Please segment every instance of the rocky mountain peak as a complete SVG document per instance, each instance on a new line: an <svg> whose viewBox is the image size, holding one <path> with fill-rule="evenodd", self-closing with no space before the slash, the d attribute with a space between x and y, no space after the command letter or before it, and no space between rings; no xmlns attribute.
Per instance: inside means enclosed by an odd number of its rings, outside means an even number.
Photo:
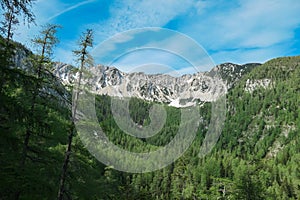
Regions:
<svg viewBox="0 0 300 200"><path fill-rule="evenodd" d="M226 63L225 63L218 65L212 69L209 73L213 73L218 72L221 77L226 83L228 87L229 88L230 88L245 74L249 72L255 67L261 65L260 63L249 63L241 65L228 62Z"/></svg>
<svg viewBox="0 0 300 200"><path fill-rule="evenodd" d="M126 73L114 67L99 65L89 68L90 74L88 78L84 78L83 83L89 83L92 87L92 92L99 94L103 94L111 96L124 97L136 97L141 99L169 104L170 106L181 107L196 105L197 103L214 101L222 94L226 93L229 88L256 65L254 64L239 65L231 63L223 63L225 64L218 65L208 72L200 72L193 74L189 74L178 77L174 77L170 75L162 74L146 74L142 72ZM62 63L56 63L54 74L61 79L64 84L73 84L78 74L78 69L72 66Z"/></svg>

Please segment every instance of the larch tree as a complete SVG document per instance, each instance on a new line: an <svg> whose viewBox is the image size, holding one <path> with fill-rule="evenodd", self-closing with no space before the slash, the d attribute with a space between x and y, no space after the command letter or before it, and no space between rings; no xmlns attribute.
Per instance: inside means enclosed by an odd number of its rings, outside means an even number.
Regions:
<svg viewBox="0 0 300 200"><path fill-rule="evenodd" d="M36 132L35 130L38 125L37 125L36 108L37 100L40 94L41 94L41 90L43 86L43 79L42 75L47 69L47 65L51 64L51 60L52 50L54 46L59 42L55 35L59 26L57 25L51 25L49 24L44 27L39 36L32 40L37 48L37 54L32 56L29 61L32 65L33 69L32 76L33 81L33 85L29 86L32 93L29 108L29 112L27 116L27 124L24 137L23 144L22 156L20 160L20 169L21 173L25 169L26 161L29 157L32 160L34 160L33 156L30 156L29 153L35 154L38 153L30 148L30 139L33 134L41 134ZM22 191L17 191L15 196L17 200L18 199Z"/></svg>
<svg viewBox="0 0 300 200"><path fill-rule="evenodd" d="M19 23L19 19L23 16L24 22L30 24L35 22L35 16L31 9L32 5L35 0L1 0L0 4L3 12L3 19L1 23L0 31L5 40L1 40L1 47L0 51L1 51L0 57L1 65L1 69L5 70L11 65L15 65L12 61L14 54L14 46L11 42L16 27ZM0 92L2 92L3 85L5 84L5 80L7 79L6 75L7 75L6 71L0 75Z"/></svg>
<svg viewBox="0 0 300 200"><path fill-rule="evenodd" d="M1 8L3 9L4 13L4 21L1 22L2 26L1 28L1 32L5 35L6 39L6 43L9 44L9 42L12 38L13 36L13 32L15 28L15 26L19 24L19 19L17 19L21 16L23 16L24 22L26 22L29 24L34 22L35 20L35 16L31 9L34 0L1 0Z"/></svg>
<svg viewBox="0 0 300 200"><path fill-rule="evenodd" d="M77 88L73 93L73 98L71 122L72 122L69 134L68 135L68 141L62 168L59 184L58 199L62 200L66 194L65 184L66 182L67 172L70 161L70 156L72 152L72 141L75 134L75 118L77 110L77 105L79 94L79 90L83 73L84 69L89 66L93 65L93 60L91 56L88 52L88 48L93 46L93 31L90 29L88 29L79 40L79 50L72 51L77 58L77 60L80 66L79 67L79 77L77 81Z"/></svg>

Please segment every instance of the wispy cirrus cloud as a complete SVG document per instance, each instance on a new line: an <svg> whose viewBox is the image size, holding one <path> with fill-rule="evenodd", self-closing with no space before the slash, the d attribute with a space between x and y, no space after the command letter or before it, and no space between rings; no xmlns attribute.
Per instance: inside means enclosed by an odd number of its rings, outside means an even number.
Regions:
<svg viewBox="0 0 300 200"><path fill-rule="evenodd" d="M36 17L35 24L30 24L30 27L26 24L21 23L17 28L16 32L15 37L14 39L20 42L25 44L30 47L30 40L36 35L38 35L39 31L40 31L42 26L49 23L54 23L50 20L50 18L54 19L54 16L58 16L57 14L61 12L65 7L67 5L58 0L39 0L35 2L34 3L32 9L32 10Z"/></svg>
<svg viewBox="0 0 300 200"><path fill-rule="evenodd" d="M186 13L193 5L194 1L192 0L166 0L162 1L158 0L154 0L150 1L146 0L137 1L133 0L124 1L118 0L112 3L109 10L110 16L107 20L100 21L96 24L92 24L96 32L96 36L102 37L105 36L111 36L117 33L136 28L151 27L162 27L178 15Z"/></svg>
<svg viewBox="0 0 300 200"><path fill-rule="evenodd" d="M32 8L32 10L36 17L36 25L32 25L20 24L16 32L14 39L24 44L30 48L34 49L31 43L31 39L37 35L42 28L42 26L49 23L53 24L53 23L62 25L63 28L58 31L60 43L56 49L55 47L54 59L58 61L70 63L74 64L74 60L72 50L76 49L76 40L66 39L66 35L73 35L77 36L76 32L72 32L69 30L64 30L64 25L65 27L67 22L78 26L82 26L82 24L76 22L76 17L62 21L56 18L61 17L71 11L76 11L76 9L80 10L81 7L98 1L99 0L87 0L78 2L66 3L62 1L58 0L50 0L52 1L44 0L36 1ZM63 34L60 33L63 32Z"/></svg>
<svg viewBox="0 0 300 200"><path fill-rule="evenodd" d="M229 15L222 20L222 26L228 30L235 30L226 33L225 35L227 40L235 40L239 42L235 46L244 47L265 47L276 44L289 39L293 38L293 29L300 24L300 17L299 13L300 5L299 1L286 0L286 1L271 0L265 1L253 0L251 1L239 1L240 5L239 7L229 13Z"/></svg>
<svg viewBox="0 0 300 200"><path fill-rule="evenodd" d="M97 63L101 63L105 65L112 65L126 71L131 68L136 69L137 66L146 65L149 63L160 63L176 70L187 67L194 66L194 72L201 71L205 71L210 69L215 65L205 50L193 39L181 33L167 29L157 28L142 28L140 29L135 29L118 34L97 46L92 52L93 57L96 59Z"/></svg>
<svg viewBox="0 0 300 200"><path fill-rule="evenodd" d="M47 21L50 21L57 17L62 15L72 10L79 8L81 6L94 2L98 1L96 0L88 0L81 2L77 3L74 5L68 5L67 8L66 8L61 11L60 11L47 19Z"/></svg>
<svg viewBox="0 0 300 200"><path fill-rule="evenodd" d="M300 54L299 42L300 34L300 1L288 0L284 1L278 0L268 0L264 1L256 0L245 1L241 0L235 0L231 1L221 0L210 1L204 0L167 0L163 1L153 0L149 1L145 0L138 1L132 0L78 0L70 2L69 0L39 0L33 8L37 18L37 24L42 25L50 22L60 24L65 28L59 31L58 35L61 41L54 56L61 61L70 62L72 53L67 53L76 48L76 44L81 32L87 28L92 28L95 32L95 46L117 33L135 28L152 27L164 27L181 32L191 37L206 49L216 63L229 62L245 63L254 61L263 62L273 57ZM40 27L33 26L29 29L22 25L15 36L17 40L27 44L32 36L37 34ZM135 35L124 38L118 38L108 49L119 49L121 45L133 39ZM180 41L170 39L168 44L179 49L182 48ZM158 39L158 43L166 42Z"/></svg>
<svg viewBox="0 0 300 200"><path fill-rule="evenodd" d="M291 0L283 1L273 0L259 1L261 0L244 1L240 0L236 1L232 1L230 6L226 9L227 1L219 0L213 3L203 3L198 5L198 12L193 16L199 16L193 21L186 19L185 24L178 29L194 38L206 48L210 52L217 63L236 60L241 63L250 62L254 60L262 62L279 55L284 55L288 52L290 53L289 49L297 37L295 34L295 29L300 26L300 17L299 12L300 6L300 2ZM224 5L224 9L220 8L220 5ZM222 57L216 56L222 54ZM236 49L234 51L230 49ZM264 54L258 54L262 52ZM258 53L257 55L254 52Z"/></svg>

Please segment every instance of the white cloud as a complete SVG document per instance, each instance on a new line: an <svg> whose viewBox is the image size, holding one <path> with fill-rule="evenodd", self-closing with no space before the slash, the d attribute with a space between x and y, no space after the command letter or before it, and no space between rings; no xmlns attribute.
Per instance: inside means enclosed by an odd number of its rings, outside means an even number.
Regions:
<svg viewBox="0 0 300 200"><path fill-rule="evenodd" d="M168 37L164 40L155 41L150 43L144 46L146 46L155 47L163 49L171 52L180 57L188 62L190 62L190 65L197 66L198 70L203 71L210 69L215 65L213 61L209 55L203 47L193 39L190 37L181 33L177 32L172 32L174 33L170 33Z"/></svg>
<svg viewBox="0 0 300 200"><path fill-rule="evenodd" d="M108 54L113 53L114 50L116 50L118 45L121 44L127 43L134 38L135 35L140 33L143 30L141 29L134 29L136 30L124 32L117 34L112 37L110 37L107 39L101 42L94 47L92 51L92 54L95 58L102 57Z"/></svg>
<svg viewBox="0 0 300 200"><path fill-rule="evenodd" d="M83 25L84 26L88 26L93 28L95 32L95 42L102 41L115 34L121 32L135 28L151 27L155 26L160 27L164 25L178 15L183 13L187 11L193 4L193 0L183 0L175 1L171 0L161 1L158 0L150 1L145 0L141 1L130 0L128 1L117 1L113 3L110 7L110 17L104 21L100 22L99 24L95 24ZM110 43L105 43L104 47L102 42L94 48L93 53L94 56L103 55L116 49L117 45L131 40L137 32L136 30L135 33L131 34L121 35L114 37L113 41L110 41ZM52 19L68 11L91 1L86 1L67 8L62 6L59 11L47 18ZM102 48L98 48L99 45Z"/></svg>
<svg viewBox="0 0 300 200"><path fill-rule="evenodd" d="M57 13L48 18L47 21L50 21L55 18L59 16L64 14L65 13L75 9L86 4L87 4L97 1L95 0L85 0L87 1L80 2L74 5L71 5L61 11L60 11Z"/></svg>
<svg viewBox="0 0 300 200"><path fill-rule="evenodd" d="M162 1L158 0L150 0L152 1L144 0L139 1L133 0L123 1L119 0L112 5L110 9L110 18L107 20L101 22L97 25L93 24L97 32L98 29L98 35L103 37L103 35L109 35L111 36L117 33L136 28L153 27L161 27L177 16L185 12L193 6L193 0L166 0Z"/></svg>
<svg viewBox="0 0 300 200"><path fill-rule="evenodd" d="M241 0L230 2L222 0L214 2L205 2L197 4L197 11L192 18L186 19L179 28L179 30L194 38L209 51L213 52L213 57L218 63L237 60L243 63L250 60L264 61L270 58L285 54L279 54L288 51L295 38L294 31L300 24L300 17L299 13L300 7L300 1L286 0L287 1L275 0L268 0L264 1L258 0L245 1ZM227 51L227 49L238 49L235 51Z"/></svg>
<svg viewBox="0 0 300 200"><path fill-rule="evenodd" d="M159 65L170 66L168 67L174 69L176 68L175 64L187 65L189 63L185 63L181 58L176 55L161 50L155 49L137 49L136 51L132 51L127 54L125 54L117 60L116 60L111 64L127 72L145 65L152 65L154 62L156 65L161 64Z"/></svg>
<svg viewBox="0 0 300 200"><path fill-rule="evenodd" d="M123 67L134 66L150 63L158 63L171 66L175 69L184 68L196 65L199 71L204 71L212 68L214 64L211 58L209 57L207 52L194 40L180 33L166 29L154 28L148 29L140 29L134 30L120 34L113 38L102 43L93 50L93 56L97 62L107 65L116 65L122 69Z"/></svg>
<svg viewBox="0 0 300 200"><path fill-rule="evenodd" d="M264 48L246 49L227 50L229 51L223 50L225 51L219 51L211 55L213 59L217 61L217 63L224 62L231 62L239 64L251 63L255 62L259 63L263 63L273 58L288 55L288 50L290 47L287 43L286 45L282 45L266 47Z"/></svg>
<svg viewBox="0 0 300 200"><path fill-rule="evenodd" d="M278 0L253 0L249 1L239 0L231 1L221 0L211 1L181 0L167 0L163 1L155 0L140 0L142 1L131 0L125 1L117 0L110 4L108 15L102 18L95 14L95 18L99 17L102 21L96 24L86 23L78 23L78 30L88 26L95 30L95 44L117 33L135 28L152 27L163 27L174 19L176 22L176 30L183 32L197 41L213 54L212 56L217 63L229 61L237 61L243 63L247 60L258 61L262 61L272 57L285 54L289 49L295 39L294 31L300 24L299 9L300 11L300 1L288 0L284 1ZM71 10L76 9L83 5L96 1L97 0L84 0L78 3L67 4L60 0L40 0L35 3L33 10L37 17L37 26L31 26L30 29L25 24L20 26L15 36L16 40L29 45L29 40L39 32L40 26ZM189 52L189 56L196 59L199 54L181 40L174 38L158 41L157 44L162 45L182 51ZM120 38L116 37L114 42L104 48L100 52L101 54L118 49L120 43L127 42L133 39L136 35L120 35ZM70 56L69 49L75 48L65 44L67 39L62 38L62 45L61 43L55 56L62 61L69 61L68 59L64 60ZM76 16L71 23L76 24ZM201 56L199 56L197 62L201 62ZM225 50L227 49L237 49L235 50Z"/></svg>
<svg viewBox="0 0 300 200"><path fill-rule="evenodd" d="M252 1L241 1L241 6L235 10L230 13L222 22L224 29L231 30L235 31L227 31L225 35L226 40L235 40L239 41L241 47L266 47L284 41L293 37L293 30L296 26L300 24L300 20L299 13L300 5L299 1L285 1L271 0L265 1L256 0Z"/></svg>
<svg viewBox="0 0 300 200"><path fill-rule="evenodd" d="M173 75L180 74L181 75L189 73L195 73L201 71L206 71L211 69L214 65L210 59L208 64L206 59L203 60L207 62L201 62L201 65L193 66L189 63L184 60L179 56L170 52L166 52L158 49L143 49L134 51L124 55L117 60L110 64L116 67L121 70L125 72L138 71L143 71L147 73L161 73L168 74L172 73Z"/></svg>
<svg viewBox="0 0 300 200"><path fill-rule="evenodd" d="M186 26L182 26L183 31L191 34L192 36L197 38L205 46L211 49L228 48L239 48L262 47L270 46L293 38L293 31L300 23L299 11L300 9L300 1L285 0L287 1L269 0L263 1L259 0L245 1L240 0L236 6L229 9L220 10L218 9L214 10L214 4L212 7L200 6L199 9L203 9L202 13L205 13L205 20L200 16L197 21L191 22ZM210 14L206 13L204 9L211 9Z"/></svg>

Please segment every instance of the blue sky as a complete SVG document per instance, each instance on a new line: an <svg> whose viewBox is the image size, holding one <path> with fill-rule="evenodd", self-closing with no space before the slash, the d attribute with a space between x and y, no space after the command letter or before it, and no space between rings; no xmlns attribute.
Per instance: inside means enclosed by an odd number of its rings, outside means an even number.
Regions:
<svg viewBox="0 0 300 200"><path fill-rule="evenodd" d="M251 62L264 62L274 57L300 55L300 1L296 0L216 0L212 1L208 0L197 1L193 0L149 0L145 1L131 0L42 0L38 0L32 8L37 18L37 26L31 25L30 29L22 24L18 29L14 39L23 43L30 47L30 39L40 31L40 26L49 23L61 24L64 28L58 31L58 36L61 43L55 48L54 59L61 62L74 63L74 58L71 51L76 49L76 42L83 31L88 28L94 29L95 36L93 53L104 42L116 34L133 29L148 27L159 27L177 31L184 34L197 42L212 59L214 63L218 64L226 62L232 62L241 64ZM160 59L156 61L163 65L173 65L173 67L187 73L191 72L187 64L181 66L176 58L173 62L161 63L165 59L149 50L131 55L115 65L122 70L130 72L129 66L155 61L145 59L150 57ZM133 41L136 35L130 37L123 37L118 40L113 40L115 49L125 45L129 40ZM182 44L176 40L170 40L171 44L176 43L179 49ZM95 54L97 62L106 62L98 58L100 55ZM144 34L145 39L152 36ZM126 44L133 45L134 41Z"/></svg>

